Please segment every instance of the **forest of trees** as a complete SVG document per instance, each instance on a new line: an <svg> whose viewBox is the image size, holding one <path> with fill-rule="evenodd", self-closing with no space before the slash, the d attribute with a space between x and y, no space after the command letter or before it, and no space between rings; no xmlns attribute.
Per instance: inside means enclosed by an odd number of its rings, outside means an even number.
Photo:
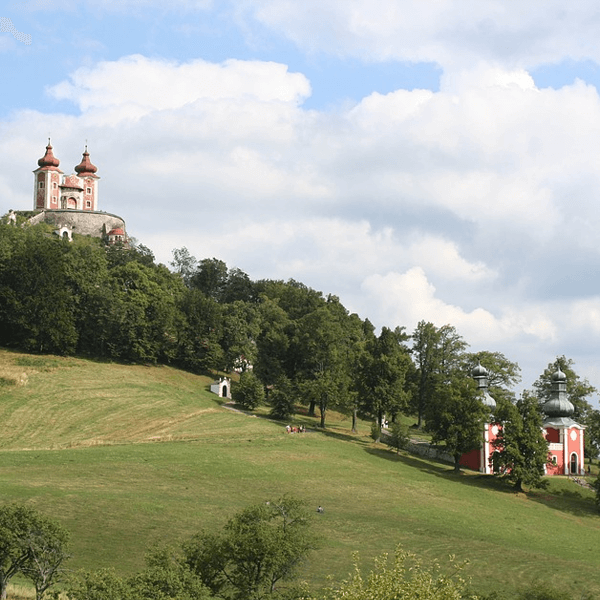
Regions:
<svg viewBox="0 0 600 600"><path fill-rule="evenodd" d="M186 248L175 249L170 267L155 262L152 252L142 244L107 246L99 239L75 235L73 243L57 238L46 225L19 227L0 223L0 345L30 352L68 354L128 362L168 364L199 373L240 372L241 378L234 388L235 400L251 410L266 402L275 418L288 419L298 405L305 405L310 415L319 415L321 427L326 427L327 411L334 410L352 415L355 427L358 416L371 419L380 426L384 417L394 423L398 414L413 415L419 428L425 428L456 457L478 446L478 424L484 415L470 371L479 361L490 373L490 392L499 405L498 414L512 420L525 413L501 406L519 407L512 387L520 381L519 365L495 351L468 352L468 344L453 326L420 321L412 333L399 326L382 327L378 334L369 321L349 312L335 295L325 295L295 280L251 280L246 273L215 258L195 259ZM596 457L600 443L600 415L586 400L596 389L576 374L571 360L561 357L561 369L567 374L569 396L576 408L576 418L587 425L586 455ZM531 395L535 411L548 396L555 363L550 363L521 404Z"/></svg>

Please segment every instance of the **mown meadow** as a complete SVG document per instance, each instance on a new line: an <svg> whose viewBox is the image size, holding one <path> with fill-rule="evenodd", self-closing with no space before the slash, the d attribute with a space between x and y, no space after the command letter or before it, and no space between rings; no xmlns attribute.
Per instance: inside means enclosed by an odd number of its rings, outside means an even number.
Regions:
<svg viewBox="0 0 600 600"><path fill-rule="evenodd" d="M448 555L470 560L466 570L474 589L488 593L497 590L515 591L540 578L576 592L586 591L600 595L600 519L591 492L564 478L553 478L550 490L517 494L496 479L469 472L454 476L451 466L392 451L369 438L370 423L362 422L357 434L351 433L348 418L330 413L326 431L318 430L316 421L300 414L293 421L308 426L305 434L287 434L283 423L233 410L208 390L211 379L166 367L114 364L51 356L36 356L0 350L0 502L26 502L60 521L73 534L71 569L113 567L120 573L131 573L142 566L146 549L154 543L178 543L200 529L218 528L235 512L250 504L289 494L302 498L310 507L324 506L324 514L314 514L314 526L321 536L321 546L311 557L300 575L316 590L327 584L327 576L341 581L352 569L352 553L358 550L364 563L399 544L429 561L439 559L443 564Z"/></svg>

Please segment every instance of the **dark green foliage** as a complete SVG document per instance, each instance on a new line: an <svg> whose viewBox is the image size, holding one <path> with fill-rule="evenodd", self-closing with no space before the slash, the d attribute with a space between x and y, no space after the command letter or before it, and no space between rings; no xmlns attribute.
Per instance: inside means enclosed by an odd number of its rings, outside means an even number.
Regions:
<svg viewBox="0 0 600 600"><path fill-rule="evenodd" d="M36 589L36 599L40 600L46 590L57 581L61 573L62 565L67 558L68 532L57 523L28 506L19 504L11 504L0 507L0 599L5 600L7 585L16 574L20 573L32 581Z"/></svg>
<svg viewBox="0 0 600 600"><path fill-rule="evenodd" d="M220 533L198 533L184 547L185 558L188 566L216 596L227 599L252 600L276 595L285 582L293 579L298 567L315 546L315 539L310 531L308 515L301 502L288 496L279 500L251 506L230 519Z"/></svg>
<svg viewBox="0 0 600 600"><path fill-rule="evenodd" d="M271 407L270 416L279 420L286 420L292 417L295 413L295 406L297 398L296 391L289 380L283 375L268 393L268 403Z"/></svg>
<svg viewBox="0 0 600 600"><path fill-rule="evenodd" d="M413 366L408 351L404 343L408 338L401 327L393 331L384 326L379 337L371 335L364 344L364 351L360 353L355 374L355 386L358 392L359 404L362 411L376 419L380 427L385 414L393 416L406 410L408 404L407 377Z"/></svg>
<svg viewBox="0 0 600 600"><path fill-rule="evenodd" d="M400 450L404 450L408 447L409 439L409 434L407 426L399 422L393 422L390 428L389 444L399 452Z"/></svg>
<svg viewBox="0 0 600 600"><path fill-rule="evenodd" d="M14 245L7 253L7 258L0 267L0 343L7 346L17 346L29 351L68 354L74 352L79 337L75 322L76 302L73 275L69 267L69 243L48 237L41 228L30 228L21 232L21 238L17 239L12 235ZM8 228L13 234L15 228L5 225L0 225L2 235Z"/></svg>
<svg viewBox="0 0 600 600"><path fill-rule="evenodd" d="M190 286L200 291L207 296L217 301L221 300L227 280L227 267L226 263L213 257L212 259L205 259L201 260L196 271L190 278Z"/></svg>
<svg viewBox="0 0 600 600"><path fill-rule="evenodd" d="M491 396L495 399L497 403L515 400L512 388L521 381L520 368L518 364L510 361L500 352L481 351L474 353L466 353L464 356L464 369L465 373L470 373L479 363L488 370L488 390Z"/></svg>
<svg viewBox="0 0 600 600"><path fill-rule="evenodd" d="M224 370L229 371L235 368L244 371L255 362L257 353L256 340L260 333L260 315L255 305L241 300L237 300L229 304L225 304L222 309L223 321L223 332L221 345L224 351Z"/></svg>
<svg viewBox="0 0 600 600"><path fill-rule="evenodd" d="M379 421L375 421L371 423L370 432L370 437L377 443L380 441L381 437L381 427L378 422Z"/></svg>
<svg viewBox="0 0 600 600"><path fill-rule="evenodd" d="M459 471L460 467L459 461L463 454L480 447L483 436L482 424L489 416L489 411L482 403L474 381L470 377L462 376L454 376L451 380L443 385L438 386L435 404L430 406L426 416L427 430L432 433L432 439L434 443L444 442L448 451L454 458L455 471Z"/></svg>
<svg viewBox="0 0 600 600"><path fill-rule="evenodd" d="M597 458L600 450L600 411L591 408L587 413L584 423L586 426L584 441L585 445L585 457L592 459Z"/></svg>
<svg viewBox="0 0 600 600"><path fill-rule="evenodd" d="M170 547L156 547L146 555L146 567L127 581L132 599L139 600L207 600L212 597L209 590L203 584L199 577L192 573L180 552Z"/></svg>
<svg viewBox="0 0 600 600"><path fill-rule="evenodd" d="M179 364L186 368L199 372L212 369L217 370L225 361L223 350L220 343L223 327L222 307L214 300L206 296L200 291L192 289L186 289L179 300L178 305L183 321L177 332L177 353Z"/></svg>
<svg viewBox="0 0 600 600"><path fill-rule="evenodd" d="M412 337L412 352L416 370L413 376L413 390L411 407L413 412L418 418L418 427L421 427L426 413L433 414L438 395L438 389L449 382L456 372L465 373L461 366L464 362L463 354L467 344L456 331L454 327L447 325L437 328L432 324L421 321L417 325Z"/></svg>
<svg viewBox="0 0 600 600"><path fill-rule="evenodd" d="M241 374L239 382L232 387L232 397L235 403L248 410L252 410L265 402L265 394L263 385L250 370Z"/></svg>
<svg viewBox="0 0 600 600"><path fill-rule="evenodd" d="M542 433L542 417L537 399L526 392L516 404L508 403L500 404L496 411L496 418L501 426L499 433L493 444L495 449L493 455L494 472L501 472L507 480L514 484L516 490L522 491L523 484L534 487L542 488L547 486L547 481L543 479L545 465L548 461L548 443Z"/></svg>
<svg viewBox="0 0 600 600"><path fill-rule="evenodd" d="M80 572L71 577L68 583L64 588L69 600L134 600L130 587L124 579L116 575L114 569L100 569L95 571L86 571Z"/></svg>

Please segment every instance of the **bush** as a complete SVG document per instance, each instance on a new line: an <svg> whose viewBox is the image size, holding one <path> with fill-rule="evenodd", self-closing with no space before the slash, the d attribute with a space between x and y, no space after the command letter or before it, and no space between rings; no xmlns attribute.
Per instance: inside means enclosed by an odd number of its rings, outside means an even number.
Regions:
<svg viewBox="0 0 600 600"><path fill-rule="evenodd" d="M370 437L376 442L379 442L381 437L381 429L376 419L371 425L370 433Z"/></svg>
<svg viewBox="0 0 600 600"><path fill-rule="evenodd" d="M397 450L398 453L401 449L403 450L407 449L409 441L408 428L404 425L398 422L393 423L390 431L390 435L389 442L391 446Z"/></svg>
<svg viewBox="0 0 600 600"><path fill-rule="evenodd" d="M232 400L237 404L248 410L253 410L264 403L265 397L264 388L262 384L258 379L250 370L241 374L239 383L232 388Z"/></svg>

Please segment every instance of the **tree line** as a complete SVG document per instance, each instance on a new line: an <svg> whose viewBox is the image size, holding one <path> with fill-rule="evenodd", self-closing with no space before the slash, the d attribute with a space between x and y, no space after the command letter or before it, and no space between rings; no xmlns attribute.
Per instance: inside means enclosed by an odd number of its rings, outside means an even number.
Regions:
<svg viewBox="0 0 600 600"><path fill-rule="evenodd" d="M186 248L174 249L170 267L156 263L152 251L141 244L107 246L99 239L75 235L72 244L53 235L48 225L17 227L0 223L0 345L35 352L79 355L111 360L168 364L200 373L237 371L241 375L233 390L235 401L250 410L267 403L274 418L289 419L299 405L306 405L309 416L319 414L321 428L326 426L327 412L334 409L352 415L354 430L359 416L373 420L378 433L384 419L395 423L400 415L414 415L417 428L424 428L454 456L457 469L460 456L480 445L480 422L487 417L470 372L480 362L489 372L490 393L497 402L496 420L514 423L513 432L522 431L520 440L505 439L504 453L497 451L505 472L517 473L519 461L530 465L535 454L535 472L543 471L543 454L536 424L541 424L540 405L549 397L554 363L549 364L532 388L517 399L512 388L520 381L519 365L496 351L468 352L468 344L453 326L420 321L411 334L403 327L382 327L378 333L370 321L348 311L334 294L325 295L295 280L251 280L247 274L215 258L195 259ZM600 414L586 401L596 388L576 374L571 360L561 356L561 369L566 373L569 398L576 408L575 418L586 425L586 456L596 456L600 445ZM514 483L539 482L541 478L525 476Z"/></svg>

